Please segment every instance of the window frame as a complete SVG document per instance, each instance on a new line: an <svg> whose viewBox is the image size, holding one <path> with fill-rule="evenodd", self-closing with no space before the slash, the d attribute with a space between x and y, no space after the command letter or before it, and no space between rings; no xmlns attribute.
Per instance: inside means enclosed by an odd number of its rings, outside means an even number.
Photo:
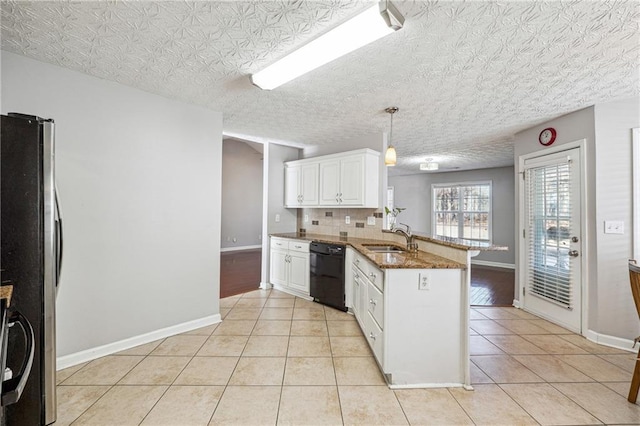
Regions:
<svg viewBox="0 0 640 426"><path fill-rule="evenodd" d="M633 253L631 253L632 257L638 262L640 262L640 128L632 128L632 187L633 231Z"/></svg>
<svg viewBox="0 0 640 426"><path fill-rule="evenodd" d="M436 189L443 188L473 186L489 186L488 222L488 239L468 238L464 238L464 220L459 221L458 226L458 239L492 244L493 238L493 228L492 224L493 212L493 187L492 180L483 180L481 181L455 182L447 183L435 183L431 184L431 202L432 236L439 237L436 231L437 227L436 214L442 211L436 209ZM477 213L477 211L466 211L462 209L463 204L462 197L462 191L459 191L458 205L459 209L455 211L462 216L466 213ZM446 238L455 238L453 237L440 236Z"/></svg>

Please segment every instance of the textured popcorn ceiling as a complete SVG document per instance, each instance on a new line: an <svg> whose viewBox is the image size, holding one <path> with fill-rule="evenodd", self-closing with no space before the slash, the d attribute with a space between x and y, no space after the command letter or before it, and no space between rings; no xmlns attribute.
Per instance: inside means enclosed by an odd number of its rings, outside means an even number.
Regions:
<svg viewBox="0 0 640 426"><path fill-rule="evenodd" d="M369 6L371 2L338 0L292 1L25 2L2 1L2 49L223 112L225 133L257 140L274 140L307 145L339 144L368 133L388 131L389 119L383 108L393 105L401 108L394 118L393 144L398 148L399 164L392 173L418 172L418 163L429 157L441 163L441 167L468 169L509 165L513 163L512 137L516 132L583 107L639 94L640 2L567 1L499 2L394 1L406 19L404 29L271 91L262 91L250 84L248 76L318 34Z"/></svg>

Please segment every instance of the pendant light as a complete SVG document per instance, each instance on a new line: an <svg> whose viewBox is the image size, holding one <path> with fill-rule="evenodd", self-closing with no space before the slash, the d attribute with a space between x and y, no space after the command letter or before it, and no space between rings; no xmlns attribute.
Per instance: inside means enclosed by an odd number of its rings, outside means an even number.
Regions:
<svg viewBox="0 0 640 426"><path fill-rule="evenodd" d="M385 155L385 165L391 167L396 165L396 151L392 143L393 119L393 115L398 111L398 107L389 107L384 110L391 115L391 119L388 145Z"/></svg>

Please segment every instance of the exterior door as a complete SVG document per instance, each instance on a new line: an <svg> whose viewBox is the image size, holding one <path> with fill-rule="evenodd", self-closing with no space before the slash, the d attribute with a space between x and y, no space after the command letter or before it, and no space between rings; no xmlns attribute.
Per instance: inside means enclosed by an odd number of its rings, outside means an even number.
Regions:
<svg viewBox="0 0 640 426"><path fill-rule="evenodd" d="M582 300L581 257L582 253L581 216L581 171L580 148L569 150L529 159L524 162L524 251L524 283L523 306L526 310L545 318L573 331L580 333L582 328Z"/></svg>

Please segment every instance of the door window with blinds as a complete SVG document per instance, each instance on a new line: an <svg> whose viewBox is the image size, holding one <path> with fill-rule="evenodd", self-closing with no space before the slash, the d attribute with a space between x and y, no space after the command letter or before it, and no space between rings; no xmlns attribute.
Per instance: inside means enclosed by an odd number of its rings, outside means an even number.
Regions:
<svg viewBox="0 0 640 426"><path fill-rule="evenodd" d="M475 182L471 183L432 185L433 206L432 231L434 236L458 238L490 242L492 237L491 230L491 182Z"/></svg>
<svg viewBox="0 0 640 426"><path fill-rule="evenodd" d="M567 308L572 309L570 248L572 224L572 201L571 162L567 161L561 164L554 164L526 169L525 181L528 186L528 225L529 257L529 291L535 295Z"/></svg>

